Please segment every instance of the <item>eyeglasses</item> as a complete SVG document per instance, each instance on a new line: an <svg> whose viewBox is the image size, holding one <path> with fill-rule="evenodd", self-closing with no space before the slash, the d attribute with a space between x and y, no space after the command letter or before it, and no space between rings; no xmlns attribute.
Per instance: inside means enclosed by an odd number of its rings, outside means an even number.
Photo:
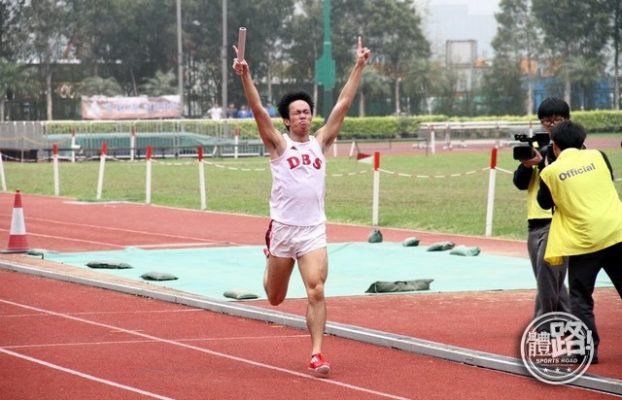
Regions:
<svg viewBox="0 0 622 400"><path fill-rule="evenodd" d="M544 118L546 119L541 119L540 122L543 126L553 126L565 120L565 117L555 116L554 117Z"/></svg>

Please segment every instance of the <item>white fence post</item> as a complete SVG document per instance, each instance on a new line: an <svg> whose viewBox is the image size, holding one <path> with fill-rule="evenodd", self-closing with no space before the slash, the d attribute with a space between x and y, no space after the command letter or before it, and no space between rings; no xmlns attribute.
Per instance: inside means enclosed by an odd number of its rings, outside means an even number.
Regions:
<svg viewBox="0 0 622 400"><path fill-rule="evenodd" d="M491 153L490 169L489 178L488 196L487 205L486 223L485 230L485 236L492 236L493 215L494 205L495 185L496 175L497 153L497 147L493 147Z"/></svg>
<svg viewBox="0 0 622 400"><path fill-rule="evenodd" d="M105 164L107 148L107 144L108 143L104 142L102 144L100 158L100 165L98 179L97 192L96 199L99 200L101 199L103 188L103 184L105 168Z"/></svg>

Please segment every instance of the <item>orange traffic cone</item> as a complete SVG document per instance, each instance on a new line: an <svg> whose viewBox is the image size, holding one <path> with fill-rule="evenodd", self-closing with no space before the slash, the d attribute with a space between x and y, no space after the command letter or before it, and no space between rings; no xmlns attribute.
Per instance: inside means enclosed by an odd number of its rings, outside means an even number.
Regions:
<svg viewBox="0 0 622 400"><path fill-rule="evenodd" d="M19 252L27 252L29 248L27 240L26 229L23 210L22 207L21 194L19 190L17 190L15 195L14 206L12 214L12 220L11 224L8 244L7 248L4 252L18 253Z"/></svg>

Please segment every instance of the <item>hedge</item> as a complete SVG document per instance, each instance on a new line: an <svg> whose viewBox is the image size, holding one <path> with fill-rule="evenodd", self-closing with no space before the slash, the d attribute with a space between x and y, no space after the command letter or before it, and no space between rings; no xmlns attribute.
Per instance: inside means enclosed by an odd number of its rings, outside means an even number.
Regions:
<svg viewBox="0 0 622 400"><path fill-rule="evenodd" d="M231 136L238 132L241 139L252 139L259 138L254 119L233 119L217 121L208 119L188 119L186 120L146 120L124 121L48 121L44 122L45 134L75 133L101 133L130 132L134 129L137 133L146 132L183 132L196 133L217 136ZM409 138L417 136L421 124L427 122L455 122L500 121L536 121L537 116L486 116L469 118L463 117L449 117L442 115L424 115L422 116L346 117L340 133L340 138L347 139L380 139ZM597 111L577 111L572 113L573 120L582 124L588 131L599 132L622 132L622 111L612 110L601 110ZM321 127L324 122L323 118L318 116L313 119L312 130L315 131ZM285 128L280 119L274 118L274 124L279 129Z"/></svg>

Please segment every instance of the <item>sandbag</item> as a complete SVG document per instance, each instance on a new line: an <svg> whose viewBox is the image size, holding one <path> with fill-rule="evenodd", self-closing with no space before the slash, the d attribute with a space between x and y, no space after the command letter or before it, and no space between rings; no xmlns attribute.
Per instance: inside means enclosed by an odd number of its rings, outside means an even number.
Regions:
<svg viewBox="0 0 622 400"><path fill-rule="evenodd" d="M26 255L30 256L34 256L39 257L42 259L44 259L44 257L47 252L47 250L43 249L31 248L33 249L29 249L26 251Z"/></svg>
<svg viewBox="0 0 622 400"><path fill-rule="evenodd" d="M480 254L480 248L475 246L471 247L460 245L461 246L457 246L452 250L450 252L451 255L468 256L476 256Z"/></svg>
<svg viewBox="0 0 622 400"><path fill-rule="evenodd" d="M156 271L150 271L152 272L148 272L141 275L141 278L152 281L163 281L175 280L179 279L175 276L169 273L158 272Z"/></svg>
<svg viewBox="0 0 622 400"><path fill-rule="evenodd" d="M414 291L429 290L430 284L434 279L417 279L419 280L399 281L377 281L371 284L369 288L364 293L380 293L399 292Z"/></svg>
<svg viewBox="0 0 622 400"><path fill-rule="evenodd" d="M442 241L444 242L439 242L431 244L427 249L427 251L444 251L452 249L455 245L456 244L450 241Z"/></svg>
<svg viewBox="0 0 622 400"><path fill-rule="evenodd" d="M258 297L259 296L247 290L243 289L231 289L229 290L228 290L223 293L224 297L240 300L257 299Z"/></svg>
<svg viewBox="0 0 622 400"><path fill-rule="evenodd" d="M369 234L368 239L368 243L381 243L383 240L383 236L379 229L375 229Z"/></svg>
<svg viewBox="0 0 622 400"><path fill-rule="evenodd" d="M419 245L420 241L415 237L407 237L402 243L402 245L405 247L414 247Z"/></svg>
<svg viewBox="0 0 622 400"><path fill-rule="evenodd" d="M97 269L128 269L132 268L132 266L128 264L123 262L111 261L104 261L98 260L100 261L91 261L86 264L87 267Z"/></svg>

